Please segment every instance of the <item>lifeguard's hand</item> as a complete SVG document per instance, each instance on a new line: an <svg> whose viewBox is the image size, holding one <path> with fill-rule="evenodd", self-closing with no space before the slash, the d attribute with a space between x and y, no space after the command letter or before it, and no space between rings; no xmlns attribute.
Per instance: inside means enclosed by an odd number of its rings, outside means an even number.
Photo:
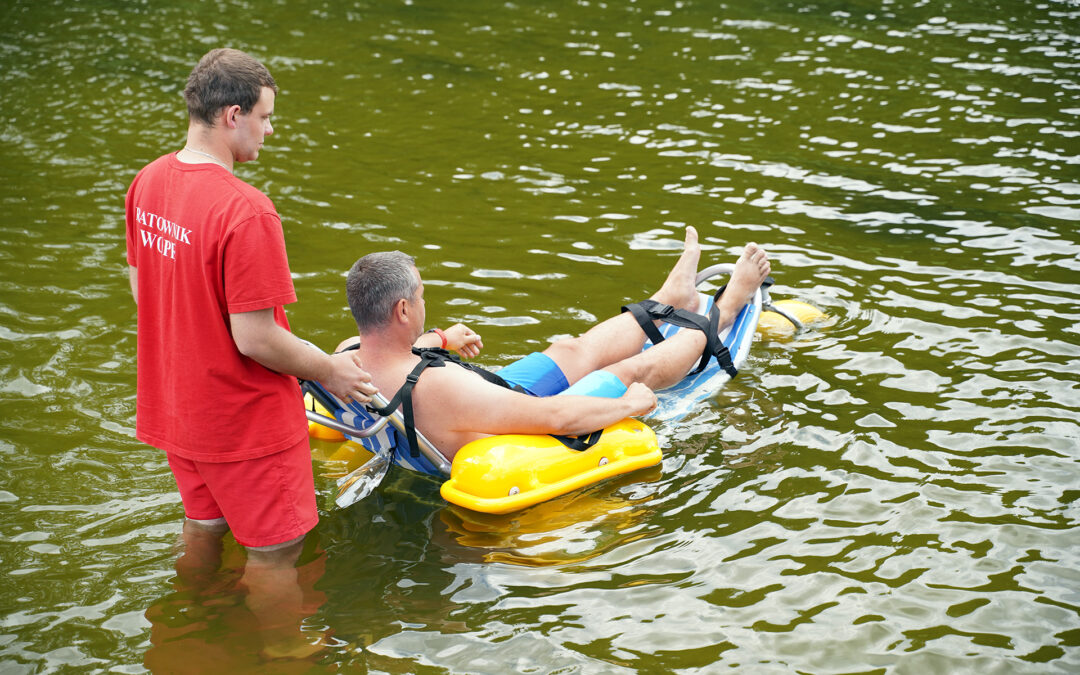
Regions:
<svg viewBox="0 0 1080 675"><path fill-rule="evenodd" d="M355 350L350 350L329 356L331 366L330 375L321 379L323 386L332 393L347 402L354 401L367 404L378 390L371 381L371 376L362 367L362 363L358 354Z"/></svg>
<svg viewBox="0 0 1080 675"><path fill-rule="evenodd" d="M447 343L447 348L456 352L466 358L472 358L478 355L483 347L482 341L480 336L465 325L458 323L443 331L446 337Z"/></svg>
<svg viewBox="0 0 1080 675"><path fill-rule="evenodd" d="M630 385L622 398L630 404L633 411L630 416L638 416L645 415L653 411L657 405L657 398L654 392L647 386L639 382L635 382Z"/></svg>

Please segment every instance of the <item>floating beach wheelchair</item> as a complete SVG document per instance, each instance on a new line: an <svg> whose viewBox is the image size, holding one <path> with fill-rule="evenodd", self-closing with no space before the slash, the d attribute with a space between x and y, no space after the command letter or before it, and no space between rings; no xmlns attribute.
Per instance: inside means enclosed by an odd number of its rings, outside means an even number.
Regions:
<svg viewBox="0 0 1080 675"><path fill-rule="evenodd" d="M653 429L639 420L627 419L586 437L568 440L551 436L507 434L483 438L464 445L451 461L415 428L415 446L409 446L409 428L400 409L381 417L373 411L389 407L386 399L377 393L370 407L355 402L345 403L314 381L300 382L311 403L307 412L313 436L326 438L335 431L363 445L373 456L363 465L338 481L337 505L344 508L369 494L379 483L392 463L415 472L446 478L440 493L447 501L470 510L498 514L516 511L615 476L660 463L662 454ZM746 361L763 310L774 312L795 331L821 314L809 306L776 310L769 300L770 277L717 340L711 342L699 366L676 385L657 392L659 406L647 417L666 424L679 420L726 383ZM710 330L710 311L723 289L714 294L699 293L699 307L696 315L647 301L623 308L633 313L648 335L644 350L682 330ZM718 264L698 272L697 285L734 271L734 264ZM665 321L657 330L652 321L658 317Z"/></svg>

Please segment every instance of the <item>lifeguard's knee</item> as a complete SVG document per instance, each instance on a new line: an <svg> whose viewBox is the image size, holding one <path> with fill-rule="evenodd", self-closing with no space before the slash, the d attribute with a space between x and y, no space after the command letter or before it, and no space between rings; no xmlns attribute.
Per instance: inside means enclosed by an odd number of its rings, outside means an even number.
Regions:
<svg viewBox="0 0 1080 675"><path fill-rule="evenodd" d="M210 519L198 519L186 517L185 521L192 526L200 529L209 530L227 530L228 526L225 518L223 517Z"/></svg>
<svg viewBox="0 0 1080 675"><path fill-rule="evenodd" d="M304 543L306 535L301 536L278 544L263 546L246 546L249 563L258 566L292 566L298 558Z"/></svg>

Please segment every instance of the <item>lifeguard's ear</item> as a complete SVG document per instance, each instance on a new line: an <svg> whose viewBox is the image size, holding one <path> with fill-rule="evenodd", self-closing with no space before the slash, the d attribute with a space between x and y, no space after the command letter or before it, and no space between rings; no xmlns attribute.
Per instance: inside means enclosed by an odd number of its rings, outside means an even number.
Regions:
<svg viewBox="0 0 1080 675"><path fill-rule="evenodd" d="M224 121L226 128L233 129L237 127L237 118L242 112L240 105L232 105L224 108L223 111Z"/></svg>

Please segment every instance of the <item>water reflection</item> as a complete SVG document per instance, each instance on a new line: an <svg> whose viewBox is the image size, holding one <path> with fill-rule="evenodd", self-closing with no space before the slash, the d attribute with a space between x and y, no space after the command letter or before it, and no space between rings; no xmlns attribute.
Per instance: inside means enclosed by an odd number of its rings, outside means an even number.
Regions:
<svg viewBox="0 0 1080 675"><path fill-rule="evenodd" d="M608 481L601 485L544 503L515 514L498 515L478 513L450 505L439 511L439 518L446 527L446 533L455 544L483 551L482 561L533 567L558 566L585 562L646 535L644 529L650 513L647 483L660 479L661 469L654 467ZM435 541L446 540L440 536Z"/></svg>
<svg viewBox="0 0 1080 675"><path fill-rule="evenodd" d="M325 595L315 588L325 571L326 556L312 536L302 550L289 551L284 564L269 565L248 559L245 551L230 537L186 523L170 592L150 605L144 616L150 623L150 647L145 654L144 665L153 672L202 673L225 669L231 672L269 669L273 672L305 672L319 657L329 642L326 632L307 623L326 601Z"/></svg>

